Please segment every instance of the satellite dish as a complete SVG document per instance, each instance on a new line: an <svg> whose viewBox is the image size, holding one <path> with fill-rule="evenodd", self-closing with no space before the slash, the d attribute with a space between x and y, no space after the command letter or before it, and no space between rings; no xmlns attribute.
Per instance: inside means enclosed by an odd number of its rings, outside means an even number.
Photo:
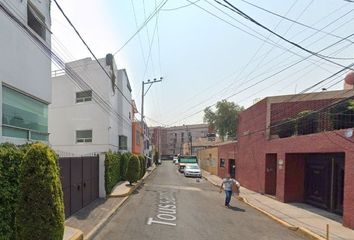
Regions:
<svg viewBox="0 0 354 240"><path fill-rule="evenodd" d="M353 129L347 129L344 134L346 136L344 137L351 138L353 135Z"/></svg>

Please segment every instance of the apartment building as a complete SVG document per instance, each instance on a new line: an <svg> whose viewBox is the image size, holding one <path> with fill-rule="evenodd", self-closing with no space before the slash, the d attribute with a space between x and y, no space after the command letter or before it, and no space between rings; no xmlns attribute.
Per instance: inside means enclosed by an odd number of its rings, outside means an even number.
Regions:
<svg viewBox="0 0 354 240"><path fill-rule="evenodd" d="M0 0L0 28L4 34L0 35L0 50L1 54L0 63L0 70L1 116L1 142L12 142L16 144L22 144L29 141L48 141L48 106L51 101L51 64L50 55L46 54L51 48L50 25L51 27L50 10L50 0L36 1L8 1Z"/></svg>

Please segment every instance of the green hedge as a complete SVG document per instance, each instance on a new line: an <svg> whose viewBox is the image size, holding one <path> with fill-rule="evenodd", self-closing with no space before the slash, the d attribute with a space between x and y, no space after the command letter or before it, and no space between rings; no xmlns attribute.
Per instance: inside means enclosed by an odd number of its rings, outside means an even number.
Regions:
<svg viewBox="0 0 354 240"><path fill-rule="evenodd" d="M141 155L139 155L138 158L139 158L140 166L140 179L145 175L146 171L146 167L145 163L146 165L145 157Z"/></svg>
<svg viewBox="0 0 354 240"><path fill-rule="evenodd" d="M24 157L21 165L19 181L19 189L18 206L16 214L17 239L41 239L62 240L64 231L64 211L63 196L60 178L57 155L46 145L42 143L35 143L28 150Z"/></svg>
<svg viewBox="0 0 354 240"><path fill-rule="evenodd" d="M122 179L122 180L126 180L126 176L128 165L129 160L132 155L132 154L127 152L122 154L121 163L121 167L120 171Z"/></svg>
<svg viewBox="0 0 354 240"><path fill-rule="evenodd" d="M15 239L15 218L17 205L17 201L19 193L18 189L19 185L20 166L22 161L23 155L22 151L14 145L10 144L1 144L0 147L0 239L6 239L11 240Z"/></svg>
<svg viewBox="0 0 354 240"><path fill-rule="evenodd" d="M306 110L297 114L297 119L296 124L297 134L300 135L305 135L315 133L318 131L319 115L318 113L311 110Z"/></svg>
<svg viewBox="0 0 354 240"><path fill-rule="evenodd" d="M105 154L105 189L107 194L110 194L113 188L121 179L121 154L119 153L115 153L110 150L110 151Z"/></svg>
<svg viewBox="0 0 354 240"><path fill-rule="evenodd" d="M140 178L140 162L138 156L134 155L132 155L129 160L128 165L128 167L126 175L127 181L131 184L138 181Z"/></svg>

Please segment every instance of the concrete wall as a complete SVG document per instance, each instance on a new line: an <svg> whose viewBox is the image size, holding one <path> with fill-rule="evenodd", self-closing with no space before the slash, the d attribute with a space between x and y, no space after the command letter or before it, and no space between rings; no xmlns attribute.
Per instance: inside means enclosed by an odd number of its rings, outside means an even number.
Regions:
<svg viewBox="0 0 354 240"><path fill-rule="evenodd" d="M51 69L51 63L50 56L45 54L38 45L39 41L51 49L51 42L49 30L46 33L46 41L42 40L33 30L28 27L27 22L27 1L10 1L0 0L0 4L14 16L29 32L34 34L35 37L30 36L26 30L20 27L20 25L13 20L0 8L0 27L2 34L0 34L0 51L1 55L0 60L0 90L3 84L10 86L23 93L46 103L51 103L51 83L50 79ZM42 1L34 1L33 4L45 18L45 23L49 29L51 25L50 12L50 0L44 0ZM17 144L22 144L26 142L26 139L21 139L5 137L1 137L0 141L4 142L8 141ZM0 94L0 113L2 116L2 94ZM2 131L0 127L0 136L2 136ZM0 122L2 125L2 118L0 118Z"/></svg>
<svg viewBox="0 0 354 240"><path fill-rule="evenodd" d="M117 85L122 92L117 91L118 97L118 110L119 114L123 116L124 120L118 122L118 134L121 135L127 136L127 143L128 147L127 151L131 152L132 150L132 116L133 116L131 103L131 90L129 80L127 73L125 69L122 69L117 71ZM124 96L122 94L123 92Z"/></svg>
<svg viewBox="0 0 354 240"><path fill-rule="evenodd" d="M198 151L197 155L199 162L199 166L204 170L214 175L218 175L218 148L216 147L212 147L214 148L210 148Z"/></svg>
<svg viewBox="0 0 354 240"><path fill-rule="evenodd" d="M129 113L131 109L127 102L122 100L122 96L116 88L113 89L111 81L96 62L88 58L65 64L83 79L89 87L88 89L79 88L68 75L57 76L52 78L53 84L53 102L49 108L49 121L50 141L54 149L59 151L77 154L86 154L96 152L101 152L109 150L118 151L118 145L119 135L125 135L128 139L128 150L131 151L131 121L129 118ZM96 99L88 102L76 103L76 92L83 91L89 89L93 89L107 105L109 110L97 102L102 102L93 94ZM76 143L76 130L89 130L93 129L93 139L92 143ZM117 78L115 84L121 83L122 91L128 99L131 95L127 93L124 82L129 80L122 78ZM99 59L100 63L105 67L107 72L111 72L110 68L106 65L105 59ZM118 72L115 68L113 72Z"/></svg>
<svg viewBox="0 0 354 240"><path fill-rule="evenodd" d="M20 90L28 94L36 97L48 103L51 103L51 83L50 79L51 69L51 64L50 57L43 53L41 48L37 46L37 41L42 41L45 44L50 48L50 34L47 30L46 37L46 41L42 40L40 37L36 40L31 37L20 27L15 23L0 9L0 27L2 34L0 34L0 51L1 55L0 62L0 81ZM27 1L8 1L0 0L0 4L4 5L8 9L24 24L27 26ZM51 27L50 12L50 0L44 0L42 1L34 1L32 2L45 18L46 26ZM34 31L30 30L35 34Z"/></svg>

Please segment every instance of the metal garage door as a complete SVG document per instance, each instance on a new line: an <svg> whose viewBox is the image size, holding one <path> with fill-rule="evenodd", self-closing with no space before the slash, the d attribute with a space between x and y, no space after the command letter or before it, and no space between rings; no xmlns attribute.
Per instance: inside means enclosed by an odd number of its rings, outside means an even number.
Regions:
<svg viewBox="0 0 354 240"><path fill-rule="evenodd" d="M99 171L98 160L98 156L93 157L70 157L60 158L59 161L61 176L62 187L64 195L65 214L66 218L86 206L93 201L98 198L99 194L98 191Z"/></svg>

